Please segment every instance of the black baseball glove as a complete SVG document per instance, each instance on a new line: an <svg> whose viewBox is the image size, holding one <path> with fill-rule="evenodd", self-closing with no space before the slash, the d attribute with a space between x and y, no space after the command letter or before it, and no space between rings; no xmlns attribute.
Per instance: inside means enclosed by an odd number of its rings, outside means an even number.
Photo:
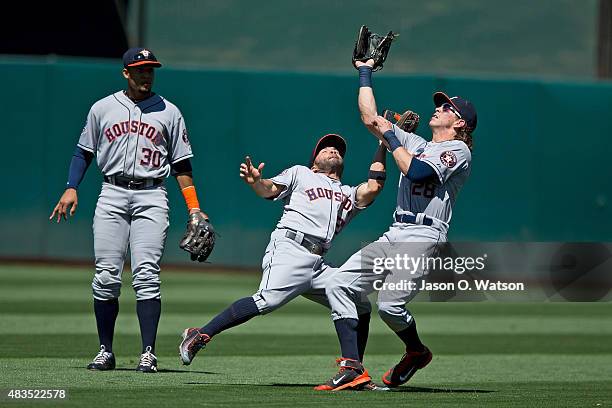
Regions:
<svg viewBox="0 0 612 408"><path fill-rule="evenodd" d="M189 215L186 232L180 243L180 248L190 253L192 261L204 262L213 250L215 242L215 232L213 227L200 211Z"/></svg>
<svg viewBox="0 0 612 408"><path fill-rule="evenodd" d="M366 62L369 58L374 60L373 71L379 70L383 68L383 64L387 57L392 42L398 34L394 34L391 30L387 35L383 36L370 32L367 26L363 25L360 29L353 53L352 61L354 66L356 61Z"/></svg>
<svg viewBox="0 0 612 408"><path fill-rule="evenodd" d="M408 110L401 115L393 111L389 110L384 110L383 117L394 124L401 129L409 133L414 133L419 126L420 116L415 112Z"/></svg>

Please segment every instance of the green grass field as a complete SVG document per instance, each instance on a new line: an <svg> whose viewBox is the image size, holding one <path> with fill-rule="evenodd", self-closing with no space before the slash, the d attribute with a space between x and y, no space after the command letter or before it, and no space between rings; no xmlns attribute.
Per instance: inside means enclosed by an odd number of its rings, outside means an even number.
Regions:
<svg viewBox="0 0 612 408"><path fill-rule="evenodd" d="M544 303L536 304L468 303L415 303L410 307L417 319L422 338L435 354L433 362L413 378L410 383L394 392L314 392L311 387L335 374L334 360L338 353L337 340L326 309L300 298L273 314L255 319L216 337L188 368L180 365L177 352L180 333L184 327L201 325L232 301L252 293L257 287L258 277L254 275L163 272L163 309L157 344L160 372L150 375L134 372L140 352L140 340L133 293L127 273L116 331L115 346L118 369L113 372L89 372L84 368L97 351L98 346L90 294L91 270L73 268L0 266L0 389L19 388L67 389L69 398L56 405L77 406L99 404L117 406L257 406L295 407L355 403L365 407L386 406L517 406L583 407L612 405L612 303ZM374 315L365 363L375 380L402 355L402 345ZM39 406L41 401L8 402L5 398L0 405Z"/></svg>

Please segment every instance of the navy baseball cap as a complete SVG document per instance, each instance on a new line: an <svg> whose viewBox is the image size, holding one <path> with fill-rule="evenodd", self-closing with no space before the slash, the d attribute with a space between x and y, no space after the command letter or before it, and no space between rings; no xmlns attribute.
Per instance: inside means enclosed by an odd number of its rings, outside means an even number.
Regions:
<svg viewBox="0 0 612 408"><path fill-rule="evenodd" d="M315 158L321 150L327 147L335 147L339 151L340 155L344 158L347 148L347 144L344 138L337 134L327 134L320 138L316 145L314 149L310 160L309 167L313 166Z"/></svg>
<svg viewBox="0 0 612 408"><path fill-rule="evenodd" d="M445 103L449 103L458 111L461 116L461 118L465 120L468 128L472 131L476 128L477 124L477 113L475 108L473 104L469 101L458 96L450 97L443 92L436 92L433 96L433 100L436 107L438 107Z"/></svg>
<svg viewBox="0 0 612 408"><path fill-rule="evenodd" d="M161 67L162 65L156 58L153 53L149 50L144 48L136 47L138 48L131 48L126 51L123 56L123 61L124 67L145 66Z"/></svg>

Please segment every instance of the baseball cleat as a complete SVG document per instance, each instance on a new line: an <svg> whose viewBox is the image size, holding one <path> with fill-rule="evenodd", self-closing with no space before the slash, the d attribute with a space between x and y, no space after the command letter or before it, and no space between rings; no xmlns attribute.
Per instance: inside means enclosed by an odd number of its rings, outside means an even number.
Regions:
<svg viewBox="0 0 612 408"><path fill-rule="evenodd" d="M337 391L350 388L353 389L357 389L362 384L370 382L371 378L361 363L355 360L343 358L336 359L336 362L340 368L337 374L324 384L315 387L314 390L321 391Z"/></svg>
<svg viewBox="0 0 612 408"><path fill-rule="evenodd" d="M148 373L157 373L157 359L155 355L151 351L151 347L147 346L143 355L142 353L140 359L139 364L136 369L138 371Z"/></svg>
<svg viewBox="0 0 612 408"><path fill-rule="evenodd" d="M179 353L183 365L190 365L199 350L206 347L206 344L210 341L210 337L206 334L200 333L198 328L186 328L182 335L183 340L179 346Z"/></svg>
<svg viewBox="0 0 612 408"><path fill-rule="evenodd" d="M88 363L87 369L100 371L111 370L115 369L115 355L111 352L107 352L104 345L100 345L100 350L93 360L89 365Z"/></svg>
<svg viewBox="0 0 612 408"><path fill-rule="evenodd" d="M382 380L384 384L390 387L396 387L409 381L411 377L415 374L418 369L421 369L428 365L432 359L433 355L429 349L426 346L425 349L421 352L406 351L399 363L390 369L383 375Z"/></svg>

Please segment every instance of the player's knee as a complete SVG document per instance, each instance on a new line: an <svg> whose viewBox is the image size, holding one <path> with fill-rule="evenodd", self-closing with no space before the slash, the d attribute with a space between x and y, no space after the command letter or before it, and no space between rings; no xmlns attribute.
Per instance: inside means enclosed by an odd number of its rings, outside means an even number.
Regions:
<svg viewBox="0 0 612 408"><path fill-rule="evenodd" d="M133 271L133 275L132 286L136 294L136 298L138 301L142 300L157 299L161 297L160 288L161 284L158 265L154 263L150 263L145 265L142 264L136 265Z"/></svg>
<svg viewBox="0 0 612 408"><path fill-rule="evenodd" d="M352 300L353 297L350 288L340 281L333 278L326 287L325 292L328 299L337 299Z"/></svg>
<svg viewBox="0 0 612 408"><path fill-rule="evenodd" d="M120 296L121 285L121 281L117 279L113 275L102 273L97 273L94 277L92 284L92 289L94 298L100 300L109 300L117 298Z"/></svg>
<svg viewBox="0 0 612 408"><path fill-rule="evenodd" d="M340 289L337 289L327 292L328 298L331 309L331 316L333 320L344 319L358 319L358 315L364 313L363 309L365 306L362 302L354 300L349 291Z"/></svg>
<svg viewBox="0 0 612 408"><path fill-rule="evenodd" d="M378 313L381 318L386 324L390 326L394 326L400 321L405 321L407 313L406 309L402 305L389 303L378 303Z"/></svg>
<svg viewBox="0 0 612 408"><path fill-rule="evenodd" d="M383 302L378 302L378 313L381 318L389 328L396 332L406 329L412 323L412 316L403 304Z"/></svg>
<svg viewBox="0 0 612 408"><path fill-rule="evenodd" d="M161 297L161 293L160 288L161 283L158 276L146 280L138 279L134 278L132 285L136 295L136 298L138 301L143 300L153 299L157 299Z"/></svg>
<svg viewBox="0 0 612 408"><path fill-rule="evenodd" d="M279 308L283 305L287 303L288 300L270 291L259 291L252 296L256 304L259 311L262 315L267 314Z"/></svg>
<svg viewBox="0 0 612 408"><path fill-rule="evenodd" d="M159 285L153 285L149 286L144 286L134 287L135 292L137 301L153 299L157 299L161 298L161 293Z"/></svg>

